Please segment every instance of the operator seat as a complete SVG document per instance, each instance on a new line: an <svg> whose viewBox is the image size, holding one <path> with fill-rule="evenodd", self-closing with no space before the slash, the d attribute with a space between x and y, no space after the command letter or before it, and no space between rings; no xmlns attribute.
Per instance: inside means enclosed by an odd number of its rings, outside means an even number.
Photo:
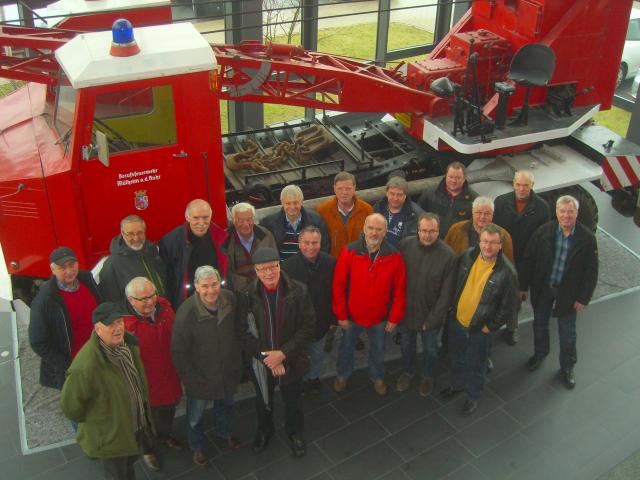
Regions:
<svg viewBox="0 0 640 480"><path fill-rule="evenodd" d="M528 121L529 100L531 87L546 85L552 77L555 69L556 57L554 51L549 47L543 44L532 43L524 45L517 51L512 60L509 69L508 78L514 81L518 84L526 87L524 102L521 110L518 116L510 125L527 125Z"/></svg>

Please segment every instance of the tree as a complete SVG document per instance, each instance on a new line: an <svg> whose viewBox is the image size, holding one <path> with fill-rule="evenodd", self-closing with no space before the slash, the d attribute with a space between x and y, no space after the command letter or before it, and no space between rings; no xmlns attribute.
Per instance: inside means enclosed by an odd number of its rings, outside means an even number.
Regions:
<svg viewBox="0 0 640 480"><path fill-rule="evenodd" d="M283 36L286 38L286 43L291 43L292 39L297 27L299 28L299 20L301 13L300 0L263 0L263 31L265 41L274 41L276 37Z"/></svg>

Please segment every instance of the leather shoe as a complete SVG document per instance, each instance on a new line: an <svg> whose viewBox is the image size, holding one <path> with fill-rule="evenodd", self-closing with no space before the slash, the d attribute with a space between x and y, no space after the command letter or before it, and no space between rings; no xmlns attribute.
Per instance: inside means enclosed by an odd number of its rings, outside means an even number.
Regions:
<svg viewBox="0 0 640 480"><path fill-rule="evenodd" d="M157 458L156 455L152 454L146 454L144 455L143 456L143 460L146 466L151 470L157 472L161 470L161 468Z"/></svg>
<svg viewBox="0 0 640 480"><path fill-rule="evenodd" d="M563 379L565 387L570 390L574 389L576 385L576 382L574 372L571 370L565 370L567 371L563 371Z"/></svg>
<svg viewBox="0 0 640 480"><path fill-rule="evenodd" d="M440 396L444 399L449 399L454 397L458 394L462 392L464 390L456 390L454 389L450 386L447 387L440 391Z"/></svg>
<svg viewBox="0 0 640 480"><path fill-rule="evenodd" d="M208 460L202 451L203 450L195 450L193 456L193 462L198 466L204 468L208 468L209 464Z"/></svg>
<svg viewBox="0 0 640 480"><path fill-rule="evenodd" d="M508 330L505 330L505 340L507 344L511 346L515 346L518 343L519 339L519 335L517 330L512 331Z"/></svg>
<svg viewBox="0 0 640 480"><path fill-rule="evenodd" d="M183 450L184 446L181 441L180 442L177 438L170 436L166 438L165 443L170 449L179 451Z"/></svg>
<svg viewBox="0 0 640 480"><path fill-rule="evenodd" d="M260 453L264 451L267 447L272 436L273 436L273 432L266 433L264 432L258 432L252 444L252 450L256 453Z"/></svg>
<svg viewBox="0 0 640 480"><path fill-rule="evenodd" d="M406 373L402 373L398 379L397 382L396 386L396 390L399 392L404 392L408 390L410 388L413 377L413 375Z"/></svg>
<svg viewBox="0 0 640 480"><path fill-rule="evenodd" d="M334 390L337 392L341 392L345 390L347 386L347 379L343 377L337 376L334 382Z"/></svg>
<svg viewBox="0 0 640 480"><path fill-rule="evenodd" d="M419 395L422 397L426 397L431 394L432 391L434 386L434 380L431 378L423 378L423 379L419 386Z"/></svg>
<svg viewBox="0 0 640 480"><path fill-rule="evenodd" d="M241 442L232 436L227 438L218 437L219 440L223 447L224 448L230 451L234 451L240 449L241 445Z"/></svg>
<svg viewBox="0 0 640 480"><path fill-rule="evenodd" d="M385 396L387 393L387 386L384 380L377 380L373 382L374 389L376 393L380 396Z"/></svg>
<svg viewBox="0 0 640 480"><path fill-rule="evenodd" d="M528 359L526 366L529 371L534 371L538 369L542 363L544 359L544 357L536 356L538 355L534 355Z"/></svg>
<svg viewBox="0 0 640 480"><path fill-rule="evenodd" d="M467 399L464 403L463 408L463 413L466 415L470 415L474 413L477 410L478 406L478 401L476 400Z"/></svg>
<svg viewBox="0 0 640 480"><path fill-rule="evenodd" d="M306 443L304 439L296 435L291 435L289 436L291 443L291 448L292 456L296 458L300 458L306 455L307 451Z"/></svg>

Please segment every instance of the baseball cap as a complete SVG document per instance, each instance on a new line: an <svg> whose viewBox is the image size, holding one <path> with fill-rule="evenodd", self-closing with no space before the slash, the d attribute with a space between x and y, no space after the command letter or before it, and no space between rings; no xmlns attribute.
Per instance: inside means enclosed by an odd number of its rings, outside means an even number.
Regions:
<svg viewBox="0 0 640 480"><path fill-rule="evenodd" d="M61 246L53 250L50 255L50 263L54 263L59 266L63 266L67 261L72 260L77 261L77 256L70 247Z"/></svg>
<svg viewBox="0 0 640 480"><path fill-rule="evenodd" d="M106 325L110 325L113 321L126 315L118 305L114 303L110 302L106 302L99 305L93 310L92 317L93 324L100 322Z"/></svg>
<svg viewBox="0 0 640 480"><path fill-rule="evenodd" d="M252 256L252 260L253 264L258 264L270 262L275 261L280 261L280 257L277 250L273 248L266 247L262 247L257 249Z"/></svg>

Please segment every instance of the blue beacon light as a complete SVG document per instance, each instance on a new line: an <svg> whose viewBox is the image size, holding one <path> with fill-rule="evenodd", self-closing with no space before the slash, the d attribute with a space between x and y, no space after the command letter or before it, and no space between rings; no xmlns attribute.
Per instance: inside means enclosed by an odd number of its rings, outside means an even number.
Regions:
<svg viewBox="0 0 640 480"><path fill-rule="evenodd" d="M122 18L114 21L112 28L112 43L110 53L113 56L123 57L135 55L140 52L140 50L135 40L132 24L126 19Z"/></svg>

